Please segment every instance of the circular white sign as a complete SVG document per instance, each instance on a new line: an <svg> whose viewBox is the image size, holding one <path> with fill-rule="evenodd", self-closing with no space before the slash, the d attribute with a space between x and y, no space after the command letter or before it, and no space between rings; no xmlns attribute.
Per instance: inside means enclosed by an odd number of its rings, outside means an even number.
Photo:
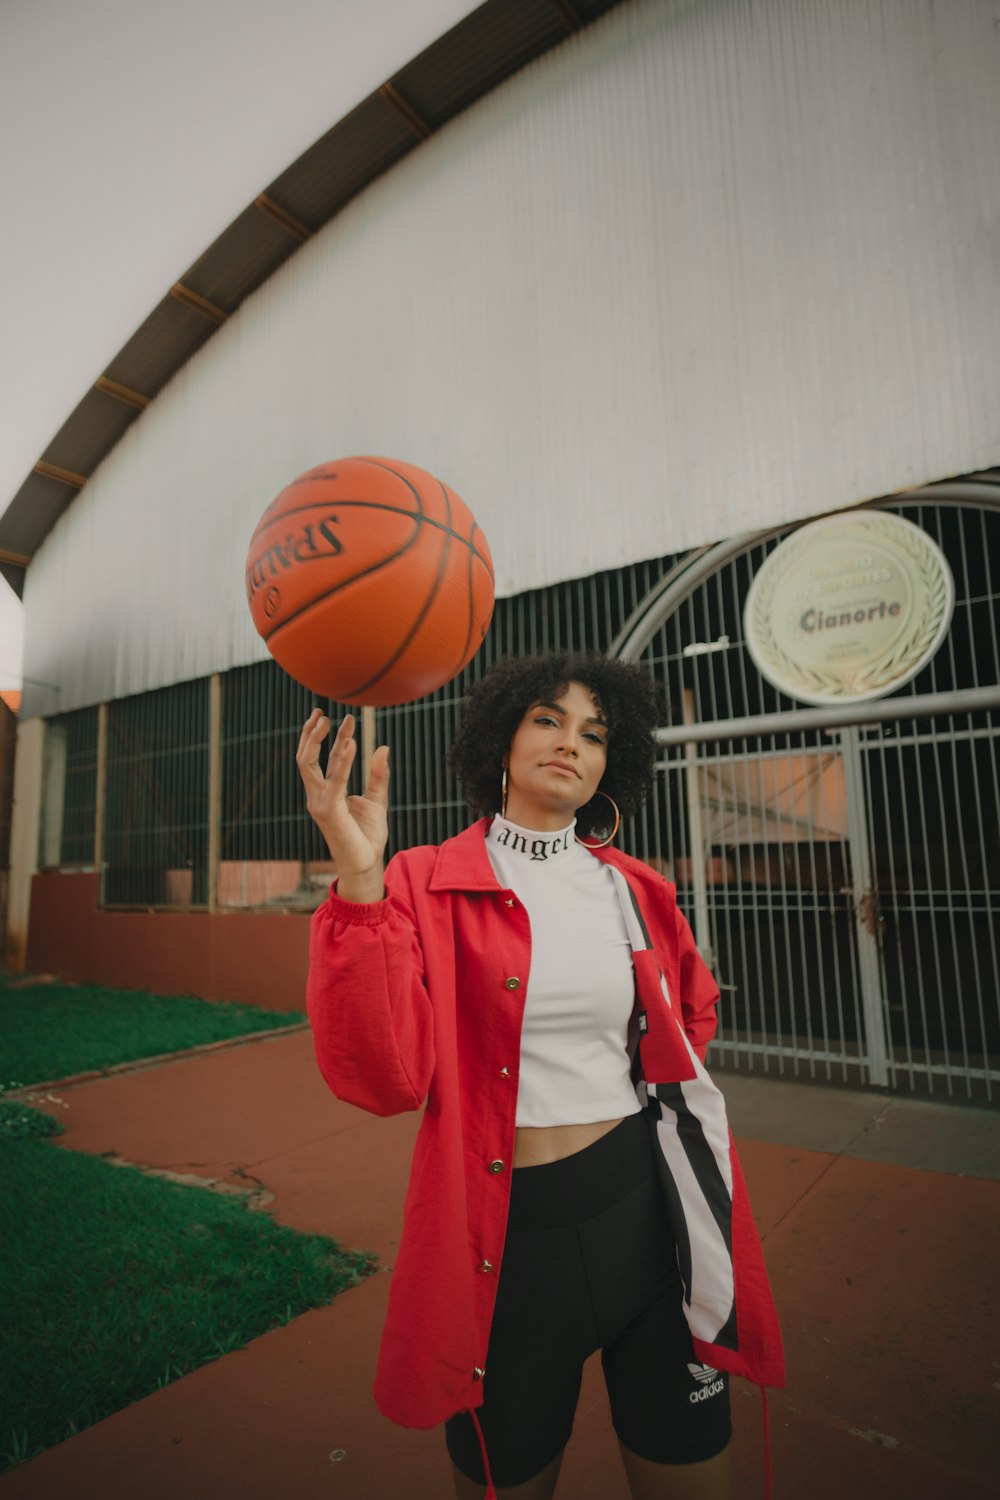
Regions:
<svg viewBox="0 0 1000 1500"><path fill-rule="evenodd" d="M765 678L787 695L810 704L866 700L886 695L915 676L938 649L950 623L954 601L954 583L948 563L937 544L915 524L880 511L862 511L828 517L801 527L770 554L755 576L744 606L745 636L750 655Z"/></svg>

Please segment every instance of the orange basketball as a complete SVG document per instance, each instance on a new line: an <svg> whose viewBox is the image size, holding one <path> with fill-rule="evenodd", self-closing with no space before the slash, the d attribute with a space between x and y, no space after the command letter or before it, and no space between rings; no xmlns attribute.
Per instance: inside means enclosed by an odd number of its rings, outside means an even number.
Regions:
<svg viewBox="0 0 1000 1500"><path fill-rule="evenodd" d="M386 458L353 457L315 467L289 484L267 508L251 539L246 566L246 589L254 624L274 657L289 675L318 694L346 704L385 706L411 701L450 681L470 661L484 638L494 607L494 573L487 540L463 501L443 483L413 465Z"/></svg>

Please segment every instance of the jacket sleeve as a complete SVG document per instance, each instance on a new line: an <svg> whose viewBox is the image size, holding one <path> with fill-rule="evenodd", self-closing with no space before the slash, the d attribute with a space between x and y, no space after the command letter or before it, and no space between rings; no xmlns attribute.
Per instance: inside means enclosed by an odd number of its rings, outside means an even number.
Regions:
<svg viewBox="0 0 1000 1500"><path fill-rule="evenodd" d="M699 953L690 926L679 909L675 908L677 971L680 1000L685 1033L700 1061L704 1063L708 1046L718 1029L717 1006L719 998L718 986L711 972Z"/></svg>
<svg viewBox="0 0 1000 1500"><path fill-rule="evenodd" d="M307 1002L319 1069L330 1088L339 1098L383 1117L419 1108L429 1089L434 1063L432 1006L426 987L423 957L415 919L408 899L409 883L392 861L386 876L387 897L378 903L363 904L344 901L333 892L312 917Z"/></svg>

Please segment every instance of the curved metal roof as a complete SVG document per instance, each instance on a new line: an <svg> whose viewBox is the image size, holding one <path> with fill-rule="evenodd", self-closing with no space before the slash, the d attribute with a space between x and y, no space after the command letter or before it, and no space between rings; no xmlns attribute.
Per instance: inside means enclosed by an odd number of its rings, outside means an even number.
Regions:
<svg viewBox="0 0 1000 1500"><path fill-rule="evenodd" d="M0 571L19 595L30 559L101 462L174 374L267 278L367 186L456 115L534 59L618 4L620 0L488 0L364 99L260 193L173 285L91 386L53 438L0 517Z"/></svg>

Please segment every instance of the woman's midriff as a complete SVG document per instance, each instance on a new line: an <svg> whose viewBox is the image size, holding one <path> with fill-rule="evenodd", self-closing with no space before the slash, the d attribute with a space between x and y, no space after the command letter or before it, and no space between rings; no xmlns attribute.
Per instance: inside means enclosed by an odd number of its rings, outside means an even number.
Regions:
<svg viewBox="0 0 1000 1500"><path fill-rule="evenodd" d="M519 1127L515 1133L514 1168L537 1166L564 1159L586 1148L615 1128L622 1121L621 1117L610 1120L551 1127Z"/></svg>

